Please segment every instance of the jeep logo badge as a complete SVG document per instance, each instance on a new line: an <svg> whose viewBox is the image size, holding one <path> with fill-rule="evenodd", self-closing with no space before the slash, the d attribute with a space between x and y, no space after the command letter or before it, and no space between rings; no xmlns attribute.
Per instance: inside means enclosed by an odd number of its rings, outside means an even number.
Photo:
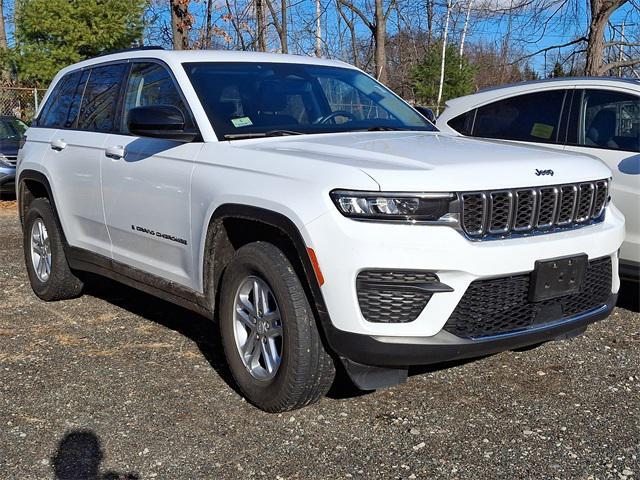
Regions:
<svg viewBox="0 0 640 480"><path fill-rule="evenodd" d="M536 169L535 171L535 175L537 176L541 176L548 175L552 176L554 175L554 171L550 169L542 170Z"/></svg>

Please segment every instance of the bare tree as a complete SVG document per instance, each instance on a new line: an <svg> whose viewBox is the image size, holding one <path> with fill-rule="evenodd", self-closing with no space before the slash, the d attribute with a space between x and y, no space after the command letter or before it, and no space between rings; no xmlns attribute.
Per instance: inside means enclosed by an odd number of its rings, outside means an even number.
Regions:
<svg viewBox="0 0 640 480"><path fill-rule="evenodd" d="M591 15L587 40L585 75L602 75L616 68L640 64L640 58L624 60L621 57L618 61L606 63L604 59L604 55L605 47L612 46L621 44L614 42L605 43L605 31L609 23L611 15L619 8L625 4L629 0L590 0ZM621 43L626 43L623 38Z"/></svg>
<svg viewBox="0 0 640 480"><path fill-rule="evenodd" d="M255 0L255 12L257 28L257 50L262 52L266 52L266 29L264 13L264 0Z"/></svg>
<svg viewBox="0 0 640 480"><path fill-rule="evenodd" d="M287 0L281 0L281 24L279 34L281 41L281 47L282 53L288 53L288 18L287 14L288 8Z"/></svg>
<svg viewBox="0 0 640 480"><path fill-rule="evenodd" d="M3 52L7 50L8 46L5 26L4 13L4 7L3 0L0 0L0 51ZM6 85L11 82L11 76L9 70L3 66L1 74L2 83Z"/></svg>
<svg viewBox="0 0 640 480"><path fill-rule="evenodd" d="M211 40L212 30L212 20L213 0L207 0L206 7L205 32L205 38L202 46L206 49L210 49L212 44L212 38Z"/></svg>
<svg viewBox="0 0 640 480"><path fill-rule="evenodd" d="M194 20L188 9L190 0L169 0L171 9L172 31L173 36L172 39L174 50L184 50L189 49L189 31L191 30Z"/></svg>
<svg viewBox="0 0 640 480"><path fill-rule="evenodd" d="M350 44L352 55L352 62L357 68L359 63L358 59L357 48L357 35L354 22L354 15L352 10L351 15L348 17L342 8L342 4L340 0L336 0L336 7L340 16L344 21L346 25L350 35Z"/></svg>
<svg viewBox="0 0 640 480"><path fill-rule="evenodd" d="M343 6L349 9L360 18L367 28L371 31L374 43L374 53L375 75L377 79L384 83L388 80L388 75L386 61L386 52L385 45L387 33L386 26L387 20L395 4L396 0L391 0L385 9L383 4L383 0L375 0L374 18L370 19L352 0L338 0Z"/></svg>
<svg viewBox="0 0 640 480"><path fill-rule="evenodd" d="M281 5L279 15L271 0L263 0L268 8L270 12L274 28L275 28L280 40L281 48L281 53L288 53L287 10L288 9L287 0L281 0Z"/></svg>
<svg viewBox="0 0 640 480"><path fill-rule="evenodd" d="M460 47L459 51L460 61L459 68L462 69L463 56L464 50L464 46L467 32L469 23L470 15L473 3L473 0L468 0L467 8L460 43Z"/></svg>
<svg viewBox="0 0 640 480"><path fill-rule="evenodd" d="M7 39L5 27L4 11L4 7L3 0L0 0L0 49L4 50L5 49L7 48Z"/></svg>
<svg viewBox="0 0 640 480"><path fill-rule="evenodd" d="M315 57L322 57L322 30L321 15L322 13L320 0L315 0Z"/></svg>
<svg viewBox="0 0 640 480"><path fill-rule="evenodd" d="M617 51L622 46L640 46L640 42L627 42L623 39L606 41L605 35L609 27L612 14L629 2L629 0L588 0L589 23L586 31L578 31L574 38L565 42L548 46L525 55L511 62L511 64L542 54L552 51L560 51L564 49L569 49L573 51L566 57L572 59L576 55L585 55L585 62L584 73L590 76L607 75L610 71L623 67L631 67L635 65L640 65L640 56L621 59L611 59L605 58L605 53L608 48L612 48ZM559 4L551 4L554 10L550 10L550 5L543 0L535 0L532 4L536 9L536 13L531 15L532 21L536 21L536 17L543 20L538 26L537 33L540 37L544 36L549 25L553 22L575 24L575 16L581 5L580 0L562 0Z"/></svg>
<svg viewBox="0 0 640 480"><path fill-rule="evenodd" d="M436 115L438 115L442 96L444 80L445 65L446 59L446 51L448 32L452 5L451 0L447 0L446 9L446 17L445 24L443 32L442 42L441 67L439 85L437 98Z"/></svg>

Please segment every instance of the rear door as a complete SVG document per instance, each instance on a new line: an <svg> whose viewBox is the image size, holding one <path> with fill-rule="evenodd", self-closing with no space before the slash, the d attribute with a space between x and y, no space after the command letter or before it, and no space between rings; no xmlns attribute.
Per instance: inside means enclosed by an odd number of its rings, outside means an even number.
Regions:
<svg viewBox="0 0 640 480"><path fill-rule="evenodd" d="M83 72L84 83L80 84L78 95L82 97L81 105L74 104L67 124L68 128L58 130L51 144L53 150L52 161L59 165L60 175L64 177L58 184L66 187L58 195L64 200L60 209L66 217L71 230L67 233L69 244L109 257L111 253L111 244L105 224L101 192L100 163L108 133L114 130L119 93L126 69L126 63L97 65Z"/></svg>
<svg viewBox="0 0 640 480"><path fill-rule="evenodd" d="M91 153L105 141L101 134L77 131L77 123L82 99L90 74L90 69L84 69L69 74L60 81L60 88L56 87L37 121L37 133L29 131L28 140L48 141L43 164L49 176L58 212L66 238L70 245L94 251L106 255L110 255L110 244L104 223L100 186L99 156Z"/></svg>
<svg viewBox="0 0 640 480"><path fill-rule="evenodd" d="M191 256L190 182L196 156L202 147L202 142L188 143L152 138L140 138L129 134L127 127L127 116L129 109L139 106L160 105L174 105L184 113L187 129L195 128L192 116L172 75L164 64L152 61L137 61L131 63L131 70L124 90L122 113L118 127L119 132L109 135L105 144L106 149L101 158L102 184L106 222L113 247L113 259L147 272L193 288L193 264Z"/></svg>
<svg viewBox="0 0 640 480"><path fill-rule="evenodd" d="M585 89L576 91L570 117L566 150L584 153L599 158L607 164L613 173L612 198L615 205L626 215L626 238L621 249L621 259L640 262L640 93L622 89Z"/></svg>

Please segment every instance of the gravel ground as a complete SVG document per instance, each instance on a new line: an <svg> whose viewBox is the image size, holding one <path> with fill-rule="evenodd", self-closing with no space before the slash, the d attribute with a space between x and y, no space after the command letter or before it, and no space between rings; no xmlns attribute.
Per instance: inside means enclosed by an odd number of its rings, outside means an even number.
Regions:
<svg viewBox="0 0 640 480"><path fill-rule="evenodd" d="M65 478L83 479L300 478L593 478L640 479L640 314L619 307L610 318L591 327L584 336L523 352L507 352L478 360L415 372L405 384L368 394L358 394L344 381L338 382L328 397L308 408L279 416L262 413L245 402L234 389L225 368L215 328L207 320L162 301L105 280L95 280L81 299L56 303L41 303L30 290L23 265L20 231L13 202L0 202L0 479Z"/></svg>

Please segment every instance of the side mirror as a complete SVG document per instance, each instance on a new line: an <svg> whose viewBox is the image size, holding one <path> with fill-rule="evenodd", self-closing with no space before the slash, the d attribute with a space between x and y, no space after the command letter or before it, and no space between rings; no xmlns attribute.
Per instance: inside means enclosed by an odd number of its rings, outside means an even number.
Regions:
<svg viewBox="0 0 640 480"><path fill-rule="evenodd" d="M436 118L435 114L432 109L431 109L427 107L415 105L414 108L417 111L430 122L434 124L436 123Z"/></svg>
<svg viewBox="0 0 640 480"><path fill-rule="evenodd" d="M198 134L195 132L189 132L185 131L185 119L181 110L175 106L169 105L154 105L148 106L134 107L128 111L128 129L131 134L135 136L156 138L186 142L190 142L196 138Z"/></svg>

